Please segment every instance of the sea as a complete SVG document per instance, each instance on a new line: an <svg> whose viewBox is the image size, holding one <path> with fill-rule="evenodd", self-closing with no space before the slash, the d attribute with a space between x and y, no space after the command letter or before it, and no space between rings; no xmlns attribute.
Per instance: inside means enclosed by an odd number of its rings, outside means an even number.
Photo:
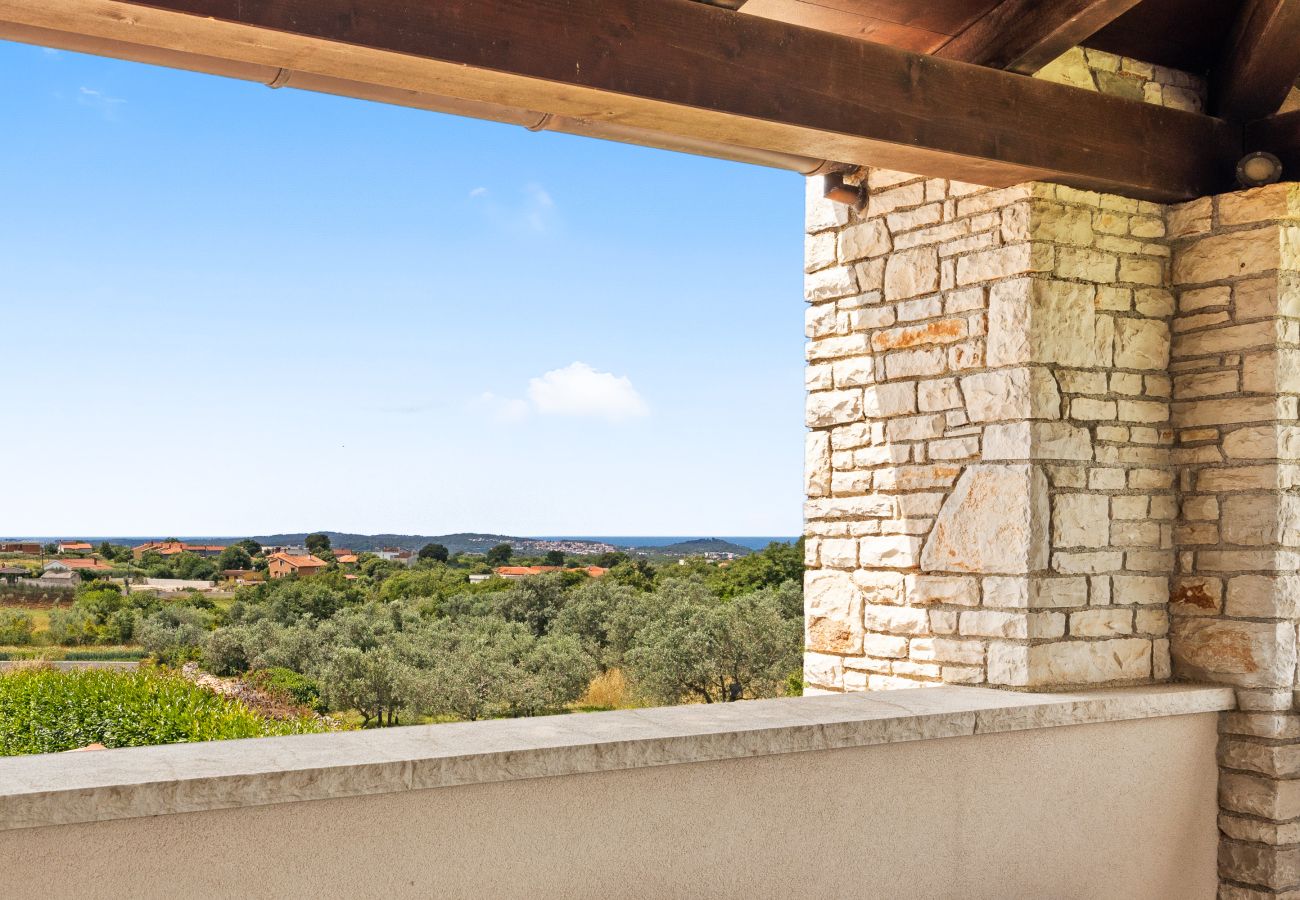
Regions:
<svg viewBox="0 0 1300 900"><path fill-rule="evenodd" d="M659 547L688 541L706 539L718 539L756 550L761 550L771 543L794 543L799 538L788 536L728 536L722 535L668 536L589 536L565 535L563 536L537 536L537 540L576 540L609 543L616 546L637 547Z"/></svg>

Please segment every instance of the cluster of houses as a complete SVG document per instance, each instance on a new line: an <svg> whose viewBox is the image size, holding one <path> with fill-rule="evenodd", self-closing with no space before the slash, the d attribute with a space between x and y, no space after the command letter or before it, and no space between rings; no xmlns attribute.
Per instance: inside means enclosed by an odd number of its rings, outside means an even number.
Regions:
<svg viewBox="0 0 1300 900"><path fill-rule="evenodd" d="M31 578L28 569L19 567L0 567L0 578L12 583L21 577L25 584L42 587L74 587L81 572L109 574L115 567L92 555L95 549L91 543L83 541L63 541L56 545L60 558L45 561L40 577ZM293 576L300 578L310 577L325 571L329 563L300 546L266 547L267 571L244 569L222 570L218 579L228 584L244 585ZM206 558L217 558L228 548L224 545L193 544L177 540L148 542L132 548L132 558L139 563L148 552L171 558L184 552ZM497 566L491 574L470 575L471 583L480 583L494 576L508 579L519 579L553 572L568 571L564 566ZM206 590L214 588L218 582L175 579L147 578L143 586L161 590ZM418 559L418 554L401 548L389 547L372 552L379 558L412 567ZM0 553L19 553L33 556L42 554L43 546L35 541L0 542ZM359 555L351 550L341 548L333 551L334 561L345 568L357 565ZM571 571L581 571L593 578L603 577L609 569L597 566L586 566ZM355 573L344 577L355 578Z"/></svg>

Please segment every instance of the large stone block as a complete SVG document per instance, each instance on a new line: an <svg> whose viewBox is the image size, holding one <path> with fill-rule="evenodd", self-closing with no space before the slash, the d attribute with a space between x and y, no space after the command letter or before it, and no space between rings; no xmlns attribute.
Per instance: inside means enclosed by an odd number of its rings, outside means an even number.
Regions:
<svg viewBox="0 0 1300 900"><path fill-rule="evenodd" d="M935 292L939 289L939 265L937 248L922 247L895 253L889 257L886 263L884 277L884 293L886 301L900 300Z"/></svg>
<svg viewBox="0 0 1300 900"><path fill-rule="evenodd" d="M810 393L807 397L806 423L810 427L821 427L855 421L863 417L863 392L859 390L846 390L844 391L830 391Z"/></svg>
<svg viewBox="0 0 1300 900"><path fill-rule="evenodd" d="M1099 548L1108 546L1110 541L1110 500L1108 496L1092 494L1060 494L1053 499L1053 547L1082 547Z"/></svg>
<svg viewBox="0 0 1300 900"><path fill-rule="evenodd" d="M1182 677L1248 687L1283 687L1293 685L1296 660L1296 633L1294 623L1268 623L1198 617L1180 618L1174 620L1170 632L1171 650L1175 673Z"/></svg>
<svg viewBox="0 0 1300 900"><path fill-rule="evenodd" d="M1085 461L1093 458L1091 437L1087 429L1062 421L1022 421L988 425L985 429L983 458L990 461L999 460L1070 460Z"/></svg>
<svg viewBox="0 0 1300 900"><path fill-rule="evenodd" d="M1070 366L1086 367L1102 364L1097 348L1100 323L1111 324L1110 317L1096 315L1094 303L1096 288L1090 285L1044 278L1017 278L996 284L991 288L988 318L987 364L992 367L1030 363L1053 363Z"/></svg>
<svg viewBox="0 0 1300 900"><path fill-rule="evenodd" d="M1269 889L1265 892L1248 891L1226 885L1219 895L1222 900L1286 900L1300 895L1300 849L1248 844L1225 840L1220 842L1218 853L1218 872L1223 879L1257 885Z"/></svg>
<svg viewBox="0 0 1300 900"><path fill-rule="evenodd" d="M1243 225L1287 219L1300 219L1300 184L1292 181L1244 191L1225 194L1217 198L1220 223L1226 226Z"/></svg>
<svg viewBox="0 0 1300 900"><path fill-rule="evenodd" d="M1115 324L1114 365L1119 368L1158 370L1163 371L1168 367L1170 351L1169 327L1163 321L1144 319L1119 318Z"/></svg>
<svg viewBox="0 0 1300 900"><path fill-rule="evenodd" d="M1174 283L1180 285L1205 283L1244 277L1278 269L1282 262L1282 232L1275 224L1259 228L1205 237L1192 242L1175 255L1173 271Z"/></svg>
<svg viewBox="0 0 1300 900"><path fill-rule="evenodd" d="M861 596L849 573L835 571L810 571L805 576L805 605L806 649L817 652L853 655L862 652L863 633Z"/></svg>
<svg viewBox="0 0 1300 900"><path fill-rule="evenodd" d="M967 376L959 380L967 414L972 422L1013 421L1034 418L1057 419L1060 415L1060 396L1056 381L1049 370L1041 367L1018 367L989 371Z"/></svg>
<svg viewBox="0 0 1300 900"><path fill-rule="evenodd" d="M1016 687L1061 686L1150 679L1152 672L1152 642L1144 639L1124 638L1112 640L1065 641L1029 646L994 641L990 644L988 654L988 679L990 683Z"/></svg>
<svg viewBox="0 0 1300 900"><path fill-rule="evenodd" d="M829 493L831 478L830 443L829 435L825 432L811 432L806 435L805 446L805 478L807 497L824 497Z"/></svg>
<svg viewBox="0 0 1300 900"><path fill-rule="evenodd" d="M1045 475L1036 466L1021 464L1001 465L973 464L966 468L942 508L921 554L921 565L926 571L986 574L1024 574L1045 569L1048 563L1048 487Z"/></svg>

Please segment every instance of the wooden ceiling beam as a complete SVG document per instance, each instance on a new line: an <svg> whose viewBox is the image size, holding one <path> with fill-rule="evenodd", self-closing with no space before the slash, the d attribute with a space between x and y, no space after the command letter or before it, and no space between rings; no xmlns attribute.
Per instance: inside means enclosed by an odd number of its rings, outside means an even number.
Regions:
<svg viewBox="0 0 1300 900"><path fill-rule="evenodd" d="M1283 163L1283 179L1289 181L1300 181L1300 109L1289 113L1272 116L1252 123L1246 127L1246 149L1250 151L1268 151L1277 156Z"/></svg>
<svg viewBox="0 0 1300 900"><path fill-rule="evenodd" d="M1188 199L1221 190L1240 154L1240 131L1214 118L1103 95L679 0L449 0L415 5L405 0L58 0L0 0L0 38L11 27L185 53L194 58L275 67L344 84L350 83L544 112L686 141L706 141L999 186L1036 179L1155 200Z"/></svg>
<svg viewBox="0 0 1300 900"><path fill-rule="evenodd" d="M936 52L939 57L1026 74L1033 74L1070 49L1082 43L1135 6L1141 0L1004 0Z"/></svg>
<svg viewBox="0 0 1300 900"><path fill-rule="evenodd" d="M1300 77L1300 0L1247 0L1230 37L1222 62L1212 74L1210 83L1213 113L1238 122L1250 122L1276 113Z"/></svg>

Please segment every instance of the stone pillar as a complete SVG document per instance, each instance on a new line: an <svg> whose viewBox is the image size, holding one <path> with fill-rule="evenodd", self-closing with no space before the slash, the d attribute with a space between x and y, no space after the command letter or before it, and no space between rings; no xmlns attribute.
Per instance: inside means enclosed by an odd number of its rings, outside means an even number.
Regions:
<svg viewBox="0 0 1300 900"><path fill-rule="evenodd" d="M873 170L867 174L868 204L860 214L810 196L808 254L808 477L807 682L819 689L873 689L929 682L982 683L1015 688L1137 682L1167 677L1166 609L1176 507L1169 461L1169 319L1173 312L1162 206L1037 183L998 190Z"/></svg>
<svg viewBox="0 0 1300 900"><path fill-rule="evenodd" d="M1300 713L1297 709L1297 625L1300 621L1300 184L1277 185L1168 207L1038 183L997 190L873 169L859 173L868 201L861 212L821 200L818 182L810 183L806 263L808 312L806 682L810 693L955 683L1046 690L1182 678L1234 685L1240 709L1224 716L1220 752L1222 898L1300 897ZM1201 85L1187 76L1092 52L1073 51L1043 74L1082 87L1198 109Z"/></svg>
<svg viewBox="0 0 1300 900"><path fill-rule="evenodd" d="M1169 220L1178 311L1173 323L1173 419L1182 502L1176 533L1180 559L1170 604L1175 675L1191 679L1237 686L1240 711L1224 716L1221 746L1221 874L1225 882L1222 897L1300 896L1300 716L1295 712L1296 627L1300 594L1300 212L1300 184L1285 184L1200 200L1170 209Z"/></svg>
<svg viewBox="0 0 1300 900"><path fill-rule="evenodd" d="M1163 206L1043 184L998 190L872 169L864 174L869 202L861 213L821 199L819 179L810 183L807 229L808 368L807 521L807 682L811 690L851 690L949 682L1028 689L1168 678L1167 600L1174 559L1175 484L1171 465L1169 325L1174 313ZM1190 110L1202 109L1205 84L1193 75L1076 47L1036 76L1084 89Z"/></svg>

